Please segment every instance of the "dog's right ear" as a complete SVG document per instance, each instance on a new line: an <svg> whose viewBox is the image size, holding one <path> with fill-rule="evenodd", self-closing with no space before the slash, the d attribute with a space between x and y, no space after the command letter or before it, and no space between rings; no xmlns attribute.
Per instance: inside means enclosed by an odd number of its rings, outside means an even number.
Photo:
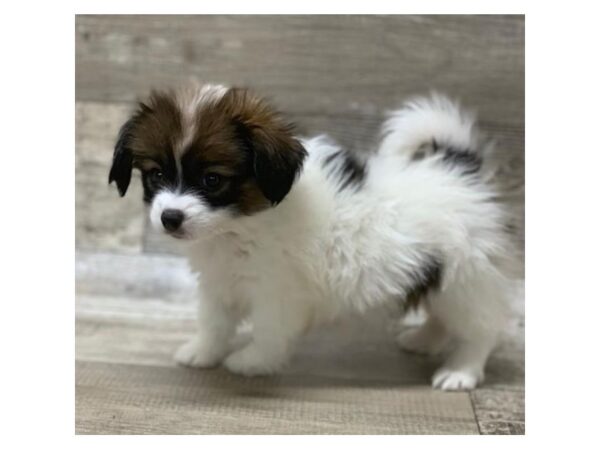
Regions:
<svg viewBox="0 0 600 450"><path fill-rule="evenodd" d="M109 175L109 184L115 180L120 196L124 196L130 183L131 179L133 164L133 155L131 149L131 143L133 130L136 118L132 117L121 127L115 147L113 157L112 166Z"/></svg>

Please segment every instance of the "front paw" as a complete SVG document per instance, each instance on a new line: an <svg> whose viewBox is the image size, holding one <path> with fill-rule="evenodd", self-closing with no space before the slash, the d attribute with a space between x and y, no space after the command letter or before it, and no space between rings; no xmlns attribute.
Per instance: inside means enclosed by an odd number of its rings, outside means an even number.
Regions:
<svg viewBox="0 0 600 450"><path fill-rule="evenodd" d="M434 388L449 391L466 391L474 389L478 384L482 382L484 377L482 372L466 369L454 369L443 367L436 371L432 379L432 384Z"/></svg>
<svg viewBox="0 0 600 450"><path fill-rule="evenodd" d="M276 354L278 355L271 354L266 350L259 347L252 343L245 347L229 355L224 362L225 367L231 372L247 376L266 375L273 374L281 370L286 361L285 355Z"/></svg>
<svg viewBox="0 0 600 450"><path fill-rule="evenodd" d="M196 337L179 347L174 356L175 361L180 364L186 366L198 368L211 368L216 366L221 362L225 355L225 350L214 345L211 345L206 341Z"/></svg>

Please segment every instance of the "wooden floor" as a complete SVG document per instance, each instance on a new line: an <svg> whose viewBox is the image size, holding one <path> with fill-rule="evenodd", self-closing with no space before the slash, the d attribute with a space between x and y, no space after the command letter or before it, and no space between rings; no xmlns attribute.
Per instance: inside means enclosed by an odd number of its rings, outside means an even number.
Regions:
<svg viewBox="0 0 600 450"><path fill-rule="evenodd" d="M195 370L176 366L172 359L173 351L194 333L194 304L190 296L194 283L183 259L166 255L153 257L79 252L77 256L76 387L76 433L113 434L232 434L336 434L430 434L524 433L523 349L522 326L517 326L511 337L495 354L490 363L486 385L471 393L446 393L430 389L429 379L438 361L401 352L393 342L393 329L382 312L375 312L366 319L350 318L326 328L316 330L304 337L293 360L281 376L246 378L230 374L223 369Z"/></svg>
<svg viewBox="0 0 600 450"><path fill-rule="evenodd" d="M524 320L521 316L489 363L486 384L471 393L442 393L428 386L437 361L403 353L395 346L386 311L375 311L364 321L353 317L305 336L285 373L276 377L242 378L220 370L191 370L174 365L172 352L194 333L194 281L173 245L151 231L141 199L141 185L135 178L125 199L119 198L114 187L106 184L116 133L139 97L151 86L171 85L191 76L205 80L251 86L273 98L306 134L327 132L346 147L366 148L374 144L384 111L397 106L404 97L436 88L458 98L478 110L483 128L499 143L495 162L504 200L514 214L514 237L523 244L524 202L524 21L522 16L294 16L290 17L248 16L78 16L76 22L76 432L80 434L338 434L524 434Z"/></svg>

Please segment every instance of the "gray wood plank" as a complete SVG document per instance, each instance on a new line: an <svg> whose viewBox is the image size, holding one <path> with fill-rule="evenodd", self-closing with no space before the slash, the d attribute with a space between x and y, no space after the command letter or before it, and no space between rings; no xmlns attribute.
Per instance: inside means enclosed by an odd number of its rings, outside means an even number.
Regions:
<svg viewBox="0 0 600 450"><path fill-rule="evenodd" d="M80 296L90 295L112 297L123 297L133 300L138 299L142 301L147 299L158 298L167 303L179 303L188 302L195 297L196 285L196 276L191 273L186 259L179 257L171 257L164 255L136 255L79 251L76 254L75 274L76 280L76 294Z"/></svg>
<svg viewBox="0 0 600 450"><path fill-rule="evenodd" d="M172 303L157 299L134 300L127 298L99 296L78 296L76 331L76 356L78 360L114 363L128 363L171 367L175 365L172 356L179 345L195 335L195 303ZM402 352L396 345L391 331L392 323L382 312L373 312L362 317L346 317L332 324L311 330L296 343L293 357L283 373L297 375L313 375L361 380L366 382L383 381L405 385L429 386L432 374L442 361L440 357L425 357ZM482 387L486 392L522 389L524 385L523 351L511 350L509 342L504 344L492 354L486 368L486 380Z"/></svg>
<svg viewBox="0 0 600 450"><path fill-rule="evenodd" d="M78 362L76 366L76 433L81 434L432 434L474 434L478 432L468 393L443 393L420 387L400 387L384 383L372 383L368 386L349 380L301 376L244 378L230 374L222 370L195 370L180 368L155 367L89 362Z"/></svg>
<svg viewBox="0 0 600 450"><path fill-rule="evenodd" d="M506 335L501 344L492 354L486 366L486 374L485 387L502 389L511 388L518 386L523 387L525 376L525 350L524 317L518 318L519 324L515 325L511 330L507 330Z"/></svg>
<svg viewBox="0 0 600 450"><path fill-rule="evenodd" d="M142 298L79 294L77 298L76 317L76 359L86 361L175 367L172 356L176 349L195 334L195 299L190 299L186 302L175 302L158 298ZM311 330L297 342L292 360L283 373L290 375L313 375L369 381L384 381L407 385L429 386L431 375L438 361L401 352L394 342L388 315L386 311L374 311L365 317L346 317L332 324Z"/></svg>
<svg viewBox="0 0 600 450"><path fill-rule="evenodd" d="M525 393L523 387L516 387L500 389L489 389L485 387L472 392L471 396L479 428L481 434L525 434Z"/></svg>
<svg viewBox="0 0 600 450"><path fill-rule="evenodd" d="M113 298L96 297L97 302L105 302L112 311L105 310L99 313L97 304L94 311L89 305L87 310L78 309L76 324L76 360L171 367L175 366L172 356L177 347L193 336L195 323L194 308L190 308L187 312L179 308L169 308L157 306L159 302L155 301L146 302L146 311L155 310L146 317L140 317L138 309L132 312L130 307ZM118 316L114 314L117 307L121 309ZM156 318L159 313L163 318Z"/></svg>
<svg viewBox="0 0 600 450"><path fill-rule="evenodd" d="M374 111L395 106L403 98L435 88L444 91L478 107L484 122L522 127L524 122L524 16L415 16L400 15L396 16L76 16L76 95L78 100L130 101L145 95L150 88L176 85L191 77L206 81L253 87L263 94L273 97L285 111L301 114L325 113L333 115Z"/></svg>
<svg viewBox="0 0 600 450"><path fill-rule="evenodd" d="M486 379L484 385L470 393L479 428L481 434L525 434L525 351L524 316L521 317L508 332L503 343L491 356L486 367Z"/></svg>
<svg viewBox="0 0 600 450"><path fill-rule="evenodd" d="M123 108L102 105L76 104L76 113L75 191L76 231L76 249L115 250L131 253L141 252L144 225L142 197L142 188L138 174L134 174L128 195L121 200L115 187L108 185L108 177L116 134L123 118Z"/></svg>

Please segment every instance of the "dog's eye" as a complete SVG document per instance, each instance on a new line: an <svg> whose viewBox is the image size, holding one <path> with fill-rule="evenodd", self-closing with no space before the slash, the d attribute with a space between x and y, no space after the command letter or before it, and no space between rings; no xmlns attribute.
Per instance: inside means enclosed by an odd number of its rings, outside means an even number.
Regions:
<svg viewBox="0 0 600 450"><path fill-rule="evenodd" d="M152 184L156 185L161 184L164 178L163 173L158 169L152 169L149 174L149 178Z"/></svg>
<svg viewBox="0 0 600 450"><path fill-rule="evenodd" d="M202 180L203 184L206 188L213 189L217 188L221 183L221 176L215 173L209 173L205 175L204 176Z"/></svg>

